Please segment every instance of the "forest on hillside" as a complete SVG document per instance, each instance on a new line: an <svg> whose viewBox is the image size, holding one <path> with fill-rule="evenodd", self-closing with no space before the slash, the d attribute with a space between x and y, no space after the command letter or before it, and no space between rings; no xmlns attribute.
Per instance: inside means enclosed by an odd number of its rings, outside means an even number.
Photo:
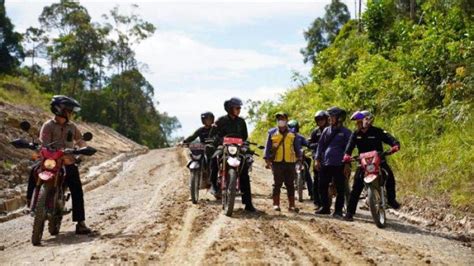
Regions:
<svg viewBox="0 0 474 266"><path fill-rule="evenodd" d="M85 121L99 123L113 128L126 137L152 148L169 146L172 132L181 126L176 118L159 111L153 97L157 90L146 79L142 73L147 66L136 60L134 49L137 45L154 34L156 27L133 12L124 15L117 6L105 14L101 23L93 21L86 8L76 1L63 0L45 7L38 18L39 28L30 27L24 32L17 32L6 13L4 0L0 2L0 24L1 28L0 57L0 99L15 103L26 103L48 109L48 102L52 95L59 94L71 96L78 100L83 107L78 117ZM47 62L47 67L39 65L40 61ZM14 91L10 88L21 88Z"/></svg>
<svg viewBox="0 0 474 266"><path fill-rule="evenodd" d="M295 78L301 85L284 93L278 101L252 102L249 112L251 119L256 125L252 138L263 143L268 129L275 125L274 114L280 110L288 112L291 119L297 119L302 126L302 133L307 136L314 127L313 115L318 110L336 106L344 107L349 112L368 109L376 115L375 125L383 128L395 135L401 142L401 152L390 158L398 183L398 190L405 194L414 194L451 202L454 206L472 211L474 204L474 134L473 114L474 92L473 58L474 46L473 2L468 0L370 0L360 20L350 19L348 8L338 0L334 0L326 8L326 16L315 19L305 33L308 45L301 50L305 61L313 65L309 80L296 73ZM351 128L355 126L348 121L345 125Z"/></svg>

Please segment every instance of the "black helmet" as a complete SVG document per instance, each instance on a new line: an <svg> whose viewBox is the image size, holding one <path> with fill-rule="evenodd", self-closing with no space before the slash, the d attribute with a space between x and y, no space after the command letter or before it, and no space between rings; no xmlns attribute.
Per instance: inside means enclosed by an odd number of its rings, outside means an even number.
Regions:
<svg viewBox="0 0 474 266"><path fill-rule="evenodd" d="M346 115L347 115L346 111L338 107L332 107L327 110L329 116L333 116L337 117L338 122L342 122L346 119Z"/></svg>
<svg viewBox="0 0 474 266"><path fill-rule="evenodd" d="M212 120L212 123L214 123L214 118L215 120L214 114L211 112L205 112L201 114L201 120L202 124L204 124L204 120L208 119L209 118L213 119Z"/></svg>
<svg viewBox="0 0 474 266"><path fill-rule="evenodd" d="M236 107L240 107L244 104L243 103L239 98L234 97L230 99L225 101L224 104L224 108L226 112L230 112L231 108Z"/></svg>
<svg viewBox="0 0 474 266"><path fill-rule="evenodd" d="M298 121L293 119L294 120L290 120L288 123L288 127L291 129L293 129L293 132L298 133L299 131L299 123Z"/></svg>
<svg viewBox="0 0 474 266"><path fill-rule="evenodd" d="M282 111L280 111L275 114L275 118L278 119L281 117L286 118L284 119L288 119L288 114Z"/></svg>
<svg viewBox="0 0 474 266"><path fill-rule="evenodd" d="M329 115L326 111L322 110L320 110L316 112L314 116L314 119L317 120L322 118L326 119L330 116Z"/></svg>
<svg viewBox="0 0 474 266"><path fill-rule="evenodd" d="M79 112L81 108L80 104L74 99L63 95L54 95L52 99L50 104L50 108L53 113L58 116L65 117L66 117L65 110L68 110L74 112Z"/></svg>

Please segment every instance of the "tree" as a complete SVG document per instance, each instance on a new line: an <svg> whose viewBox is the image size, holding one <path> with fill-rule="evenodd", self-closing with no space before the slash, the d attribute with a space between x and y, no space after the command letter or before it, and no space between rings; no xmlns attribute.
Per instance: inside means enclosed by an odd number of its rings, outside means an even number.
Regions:
<svg viewBox="0 0 474 266"><path fill-rule="evenodd" d="M350 18L350 14L346 5L338 0L332 0L331 4L328 5L324 8L326 12L323 18L316 18L313 22L308 30L304 32L305 39L308 43L306 48L301 49L301 52L304 57L304 61L306 64L310 60L314 65L316 61L316 55L327 47L332 43L342 27Z"/></svg>
<svg viewBox="0 0 474 266"><path fill-rule="evenodd" d="M25 31L24 37L25 47L29 47L25 52L25 56L31 58L31 79L34 80L37 69L40 66L35 65L35 58L39 56L43 56L47 54L46 47L48 39L45 35L44 30L32 27L30 27Z"/></svg>
<svg viewBox="0 0 474 266"><path fill-rule="evenodd" d="M21 45L21 41L22 37L20 33L14 31L14 26L6 15L5 4L3 0L0 0L0 74L5 73L10 73L16 69L20 64L24 57L23 49Z"/></svg>

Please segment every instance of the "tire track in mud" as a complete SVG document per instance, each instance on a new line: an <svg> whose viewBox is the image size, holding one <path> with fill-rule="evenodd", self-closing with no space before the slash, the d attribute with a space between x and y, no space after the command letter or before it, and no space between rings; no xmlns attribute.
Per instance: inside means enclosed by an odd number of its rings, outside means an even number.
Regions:
<svg viewBox="0 0 474 266"><path fill-rule="evenodd" d="M124 167L124 171L107 184L86 194L86 209L89 223L100 232L93 236L76 236L71 232L73 225L68 218L58 238L46 236L43 247L31 247L29 240L31 221L23 217L0 225L0 232L19 231L18 236L0 236L0 240L5 243L5 250L0 252L0 262L7 264L35 262L59 264L140 264L184 265L235 264L297 264L306 265L325 264L340 265L403 264L422 264L432 262L438 264L471 264L474 259L472 248L457 245L456 241L444 239L390 218L387 229L377 229L365 211L358 214L353 224L328 217L314 216L310 201L296 204L301 208L300 214L288 213L287 208L286 191L282 190L282 212L272 211L271 195L272 174L256 163L252 176L252 187L257 213L247 213L243 211L239 196L233 218L223 215L220 203L202 189L199 204L192 204L189 195L189 173L186 167L185 151L181 149L166 149L154 151L136 158Z"/></svg>

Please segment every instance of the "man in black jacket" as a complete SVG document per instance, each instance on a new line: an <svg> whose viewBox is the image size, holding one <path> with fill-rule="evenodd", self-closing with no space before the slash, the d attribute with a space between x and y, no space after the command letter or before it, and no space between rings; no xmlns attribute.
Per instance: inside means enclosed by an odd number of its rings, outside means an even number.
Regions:
<svg viewBox="0 0 474 266"><path fill-rule="evenodd" d="M329 116L327 112L323 110L321 110L315 113L314 119L317 126L312 132L309 140L308 141L309 147L313 152L313 158L316 153L320 137L324 129L327 125ZM314 178L312 191L313 197L313 202L317 210L321 206L321 202L319 193L318 189L319 177L319 172L314 166L313 168Z"/></svg>
<svg viewBox="0 0 474 266"><path fill-rule="evenodd" d="M221 145L225 136L231 136L240 138L244 141L248 140L248 135L247 126L245 120L238 115L240 115L241 107L243 104L241 100L237 98L232 98L224 102L224 108L227 113L227 115L220 117L216 122L217 132L219 140L218 140ZM245 165L242 170L240 174L240 187L242 194L242 203L245 204L245 210L248 211L255 212L256 210L253 205L251 195L250 179L248 171L249 170L247 165Z"/></svg>
<svg viewBox="0 0 474 266"><path fill-rule="evenodd" d="M391 146L391 153L397 152L400 148L400 143L392 135L380 128L372 126L374 117L369 111L363 111L360 113L364 115L361 128L352 133L348 144L346 148L345 154L343 159L346 163L351 161L351 154L355 147L357 147L359 154L376 150L376 151L383 152L383 142ZM364 174L360 166L356 171L356 172L345 219L349 221L353 221L353 215L355 214L360 195L364 187L363 174ZM395 183L393 172L386 161L384 160L381 165L382 168L386 170L388 174L386 184L388 204L397 210L400 206L396 200Z"/></svg>

